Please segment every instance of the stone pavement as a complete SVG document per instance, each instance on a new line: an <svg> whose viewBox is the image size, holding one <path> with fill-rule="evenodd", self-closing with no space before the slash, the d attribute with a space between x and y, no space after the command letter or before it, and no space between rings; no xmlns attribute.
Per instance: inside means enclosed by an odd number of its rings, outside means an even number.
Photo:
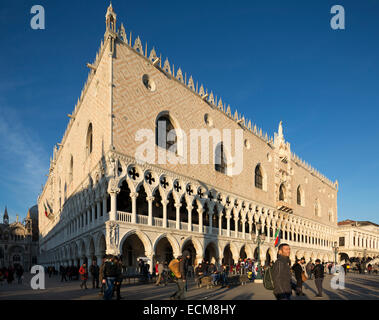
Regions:
<svg viewBox="0 0 379 320"><path fill-rule="evenodd" d="M90 282L87 290L82 290L79 286L81 281L74 281L61 283L59 276L54 276L50 279L46 276L46 290L33 291L30 287L30 275L26 275L23 285L19 285L15 282L11 285L3 283L0 287L0 300L101 300L97 290L91 289L92 286ZM327 275L324 281L324 294L323 298L315 298L316 290L314 280L308 280L304 285L304 290L305 296L300 297L294 296L292 300L379 300L379 275L370 275L348 274L346 278L345 289L333 290L331 287L331 275ZM264 289L263 284L253 283L249 283L243 286L224 288L217 287L212 289L201 288L197 288L194 281L190 280L187 295L187 299L201 300L274 300L272 291ZM127 300L168 300L170 295L175 291L176 285L170 282L167 287L161 286L158 287L153 284L132 285L128 285L123 284L121 291L122 296Z"/></svg>

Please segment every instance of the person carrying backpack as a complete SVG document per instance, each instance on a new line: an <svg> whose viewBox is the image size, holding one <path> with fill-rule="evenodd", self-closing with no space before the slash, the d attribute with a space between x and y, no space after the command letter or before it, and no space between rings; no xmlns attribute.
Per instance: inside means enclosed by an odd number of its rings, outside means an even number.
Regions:
<svg viewBox="0 0 379 320"><path fill-rule="evenodd" d="M187 250L183 252L182 256L179 257L170 262L169 267L171 271L175 274L177 286L177 290L170 298L170 299L175 300L183 300L185 297L185 291L188 269L188 265L190 257L190 253Z"/></svg>
<svg viewBox="0 0 379 320"><path fill-rule="evenodd" d="M278 258L274 264L272 270L272 278L274 287L273 292L277 300L290 300L292 293L291 279L290 260L289 258L290 254L290 246L285 243L279 245L278 250Z"/></svg>

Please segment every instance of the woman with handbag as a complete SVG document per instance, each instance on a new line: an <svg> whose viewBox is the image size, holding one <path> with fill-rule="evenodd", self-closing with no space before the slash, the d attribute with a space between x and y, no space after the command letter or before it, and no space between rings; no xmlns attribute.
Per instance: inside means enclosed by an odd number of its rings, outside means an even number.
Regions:
<svg viewBox="0 0 379 320"><path fill-rule="evenodd" d="M293 264L292 269L295 275L296 283L296 295L299 296L304 296L304 294L302 291L302 285L303 281L302 279L303 269L299 262L301 261L298 259L296 259L296 261L294 265Z"/></svg>

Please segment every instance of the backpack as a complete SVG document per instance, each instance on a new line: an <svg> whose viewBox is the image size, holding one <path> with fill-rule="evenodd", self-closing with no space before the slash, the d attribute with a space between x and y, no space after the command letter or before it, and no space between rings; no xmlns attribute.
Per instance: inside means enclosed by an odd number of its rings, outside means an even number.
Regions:
<svg viewBox="0 0 379 320"><path fill-rule="evenodd" d="M274 285L272 277L272 268L274 267L268 267L266 271L265 273L264 271L263 283L264 287L268 290L274 290Z"/></svg>
<svg viewBox="0 0 379 320"><path fill-rule="evenodd" d="M181 274L179 269L179 265L180 263L178 259L173 259L169 264L168 266L170 270L174 273L175 277L179 279L181 278Z"/></svg>

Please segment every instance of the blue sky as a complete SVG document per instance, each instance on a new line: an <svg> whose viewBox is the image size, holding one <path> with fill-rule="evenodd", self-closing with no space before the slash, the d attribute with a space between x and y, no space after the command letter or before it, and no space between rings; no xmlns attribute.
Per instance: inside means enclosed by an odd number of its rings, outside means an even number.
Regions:
<svg viewBox="0 0 379 320"><path fill-rule="evenodd" d="M350 1L300 0L231 1L227 3L216 1L129 1L113 0L113 6L117 14L118 25L123 22L128 36L131 30L134 38L138 35L165 58L208 88L241 113L272 135L277 129L279 121L283 120L285 137L291 144L292 151L332 180L339 180L338 219L370 220L378 224L379 202L379 142L379 79L379 2L375 0ZM83 87L88 71L85 63L93 61L105 29L105 13L109 1L0 1L0 193L0 212L6 205L13 221L16 214L25 217L28 208L37 202L37 197L45 180L54 144L60 142L68 121L67 114L71 113ZM337 31L330 28L331 7L337 4L344 5L346 29ZM45 7L46 30L32 30L30 9L36 3Z"/></svg>

